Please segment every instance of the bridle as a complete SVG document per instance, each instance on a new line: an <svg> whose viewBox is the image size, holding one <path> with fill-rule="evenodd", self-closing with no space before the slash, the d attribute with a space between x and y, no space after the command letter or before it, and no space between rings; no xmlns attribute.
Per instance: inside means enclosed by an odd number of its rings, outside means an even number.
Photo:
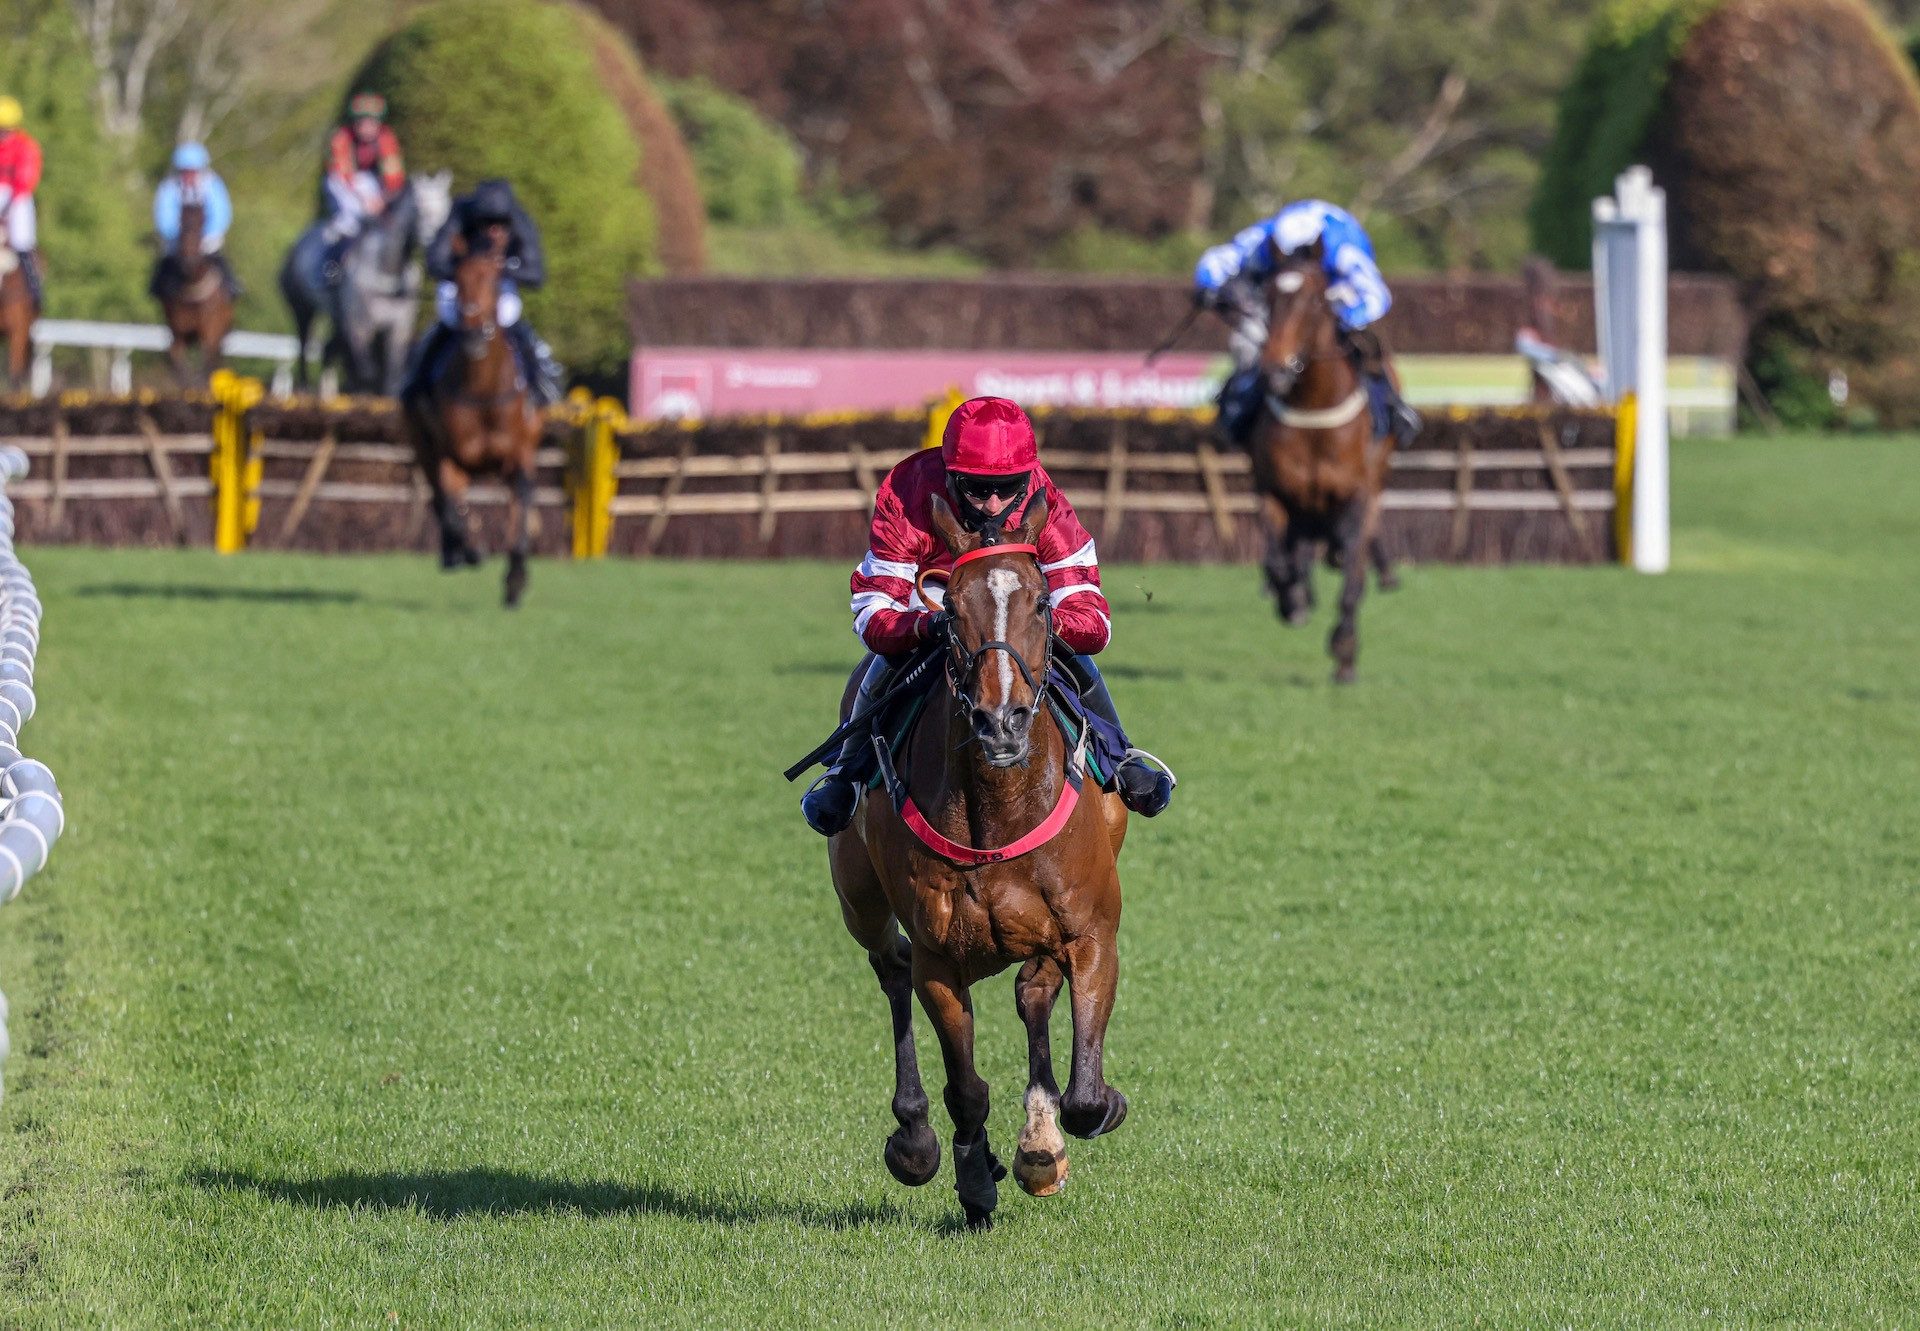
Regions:
<svg viewBox="0 0 1920 1331"><path fill-rule="evenodd" d="M981 848L951 839L936 829L916 805L894 766L884 738L876 735L872 741L883 782L895 809L910 832L929 850L964 869L1004 863L1046 845L1066 827L1078 804L1086 769L1089 727L1083 724L1065 764L1065 778L1052 809L1040 823L1013 841L997 847ZM1005 651L1035 691L1036 711L1046 705L1040 685L1050 667L1053 645L1050 598L1042 597L1040 615L1046 627L1047 650L1037 677L1018 649L1006 641L990 640L969 652L954 638L946 655L947 684L954 697L971 713L975 706L965 686L987 653ZM1010 554L1031 556L1039 565L1039 550L1029 543L985 544L954 559L953 570L978 559ZM925 579L940 570L923 570L915 584L927 603Z"/></svg>
<svg viewBox="0 0 1920 1331"><path fill-rule="evenodd" d="M978 707L970 691L970 681L976 678L981 662L994 651L1005 652L1035 695L1037 707L1044 694L1044 682L1050 669L1054 646L1051 599L1042 593L1039 614L1044 626L1045 653L1036 672L1012 643L1000 639L987 640L969 652L956 635L950 635L945 665L946 680L949 691L969 714ZM925 585L926 579L932 575L949 581L952 572L969 563L997 555L1027 555L1040 564L1039 548L1029 543L986 544L956 557L950 570L926 569L919 576L915 585L924 603L932 604Z"/></svg>
<svg viewBox="0 0 1920 1331"><path fill-rule="evenodd" d="M1342 348L1329 352L1297 351L1275 367L1267 362L1263 345L1259 365L1262 372L1265 408L1280 421L1306 428L1326 428L1343 424L1357 414L1356 405L1364 408L1365 398L1363 389L1338 407L1323 412L1299 411L1286 404L1308 367L1318 362L1346 360L1348 355ZM1270 299L1269 304L1269 329L1278 322ZM1293 292L1296 301L1307 297L1304 289ZM1329 312L1321 316L1331 318Z"/></svg>

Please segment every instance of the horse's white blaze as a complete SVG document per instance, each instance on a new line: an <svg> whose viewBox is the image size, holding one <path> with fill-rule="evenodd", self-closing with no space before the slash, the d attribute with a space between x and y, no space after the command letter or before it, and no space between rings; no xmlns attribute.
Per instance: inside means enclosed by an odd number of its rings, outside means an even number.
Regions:
<svg viewBox="0 0 1920 1331"><path fill-rule="evenodd" d="M1007 638L1010 596L1019 588L1019 576L1010 569L995 569L989 574L987 584L994 599L995 609L994 639L1004 642ZM1010 695L1012 680L1012 664L1010 654L1003 650L996 652L1002 699Z"/></svg>
<svg viewBox="0 0 1920 1331"><path fill-rule="evenodd" d="M1295 271L1289 271L1276 276L1275 283L1277 289L1283 293L1296 293L1303 287L1305 279L1302 273Z"/></svg>

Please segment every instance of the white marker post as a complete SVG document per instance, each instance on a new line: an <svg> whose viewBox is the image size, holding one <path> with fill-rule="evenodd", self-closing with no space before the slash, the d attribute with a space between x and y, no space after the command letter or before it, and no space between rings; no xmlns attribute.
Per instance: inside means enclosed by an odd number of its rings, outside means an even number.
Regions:
<svg viewBox="0 0 1920 1331"><path fill-rule="evenodd" d="M1616 179L1616 195L1594 200L1593 266L1598 344L1603 362L1608 400L1617 404L1630 395L1634 398L1634 463L1631 525L1632 563L1637 570L1653 574L1668 570L1670 554L1669 487L1668 483L1667 306L1668 259L1665 196L1644 166L1635 166Z"/></svg>

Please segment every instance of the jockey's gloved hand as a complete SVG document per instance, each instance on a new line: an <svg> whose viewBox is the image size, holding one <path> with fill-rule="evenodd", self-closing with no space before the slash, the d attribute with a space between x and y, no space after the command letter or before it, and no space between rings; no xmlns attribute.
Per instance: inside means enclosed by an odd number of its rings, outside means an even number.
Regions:
<svg viewBox="0 0 1920 1331"><path fill-rule="evenodd" d="M924 642L945 644L949 641L952 630L952 614L943 609L929 612L922 621L922 638Z"/></svg>
<svg viewBox="0 0 1920 1331"><path fill-rule="evenodd" d="M1214 308L1221 303L1221 295L1218 289L1210 289L1197 286L1192 293L1192 302L1195 307L1202 310Z"/></svg>

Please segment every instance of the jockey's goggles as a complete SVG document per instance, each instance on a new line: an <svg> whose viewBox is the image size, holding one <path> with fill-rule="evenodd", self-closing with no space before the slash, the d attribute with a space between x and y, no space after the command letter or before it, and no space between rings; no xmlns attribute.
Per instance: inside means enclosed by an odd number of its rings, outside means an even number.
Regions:
<svg viewBox="0 0 1920 1331"><path fill-rule="evenodd" d="M1013 500L1021 496L1030 484L1031 472L1022 472L1008 475L981 475L962 473L951 473L951 480L959 496L971 504L983 504L993 498Z"/></svg>

